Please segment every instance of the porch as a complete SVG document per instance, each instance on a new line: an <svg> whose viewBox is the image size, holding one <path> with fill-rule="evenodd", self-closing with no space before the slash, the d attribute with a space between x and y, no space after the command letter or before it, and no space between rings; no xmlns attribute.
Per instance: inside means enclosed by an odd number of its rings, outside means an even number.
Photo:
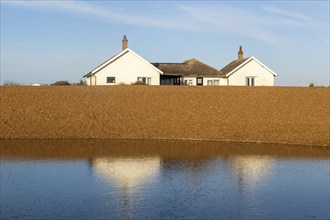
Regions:
<svg viewBox="0 0 330 220"><path fill-rule="evenodd" d="M167 74L165 75L161 75L160 78L160 85L180 85L181 83L181 79L182 75L178 74Z"/></svg>

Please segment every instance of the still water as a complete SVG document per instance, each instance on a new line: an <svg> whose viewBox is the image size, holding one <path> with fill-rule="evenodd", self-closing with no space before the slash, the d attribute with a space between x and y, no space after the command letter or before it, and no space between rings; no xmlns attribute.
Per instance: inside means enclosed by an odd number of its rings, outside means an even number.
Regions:
<svg viewBox="0 0 330 220"><path fill-rule="evenodd" d="M1 201L1 219L163 219L329 219L330 194L329 189L330 157L328 148L296 146L203 142L125 141L85 140L59 141L33 141L0 141Z"/></svg>

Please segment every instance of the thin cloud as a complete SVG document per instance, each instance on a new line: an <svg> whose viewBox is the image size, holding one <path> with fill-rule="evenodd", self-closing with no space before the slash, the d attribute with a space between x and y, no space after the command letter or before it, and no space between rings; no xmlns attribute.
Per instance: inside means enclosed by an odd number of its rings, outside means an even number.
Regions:
<svg viewBox="0 0 330 220"><path fill-rule="evenodd" d="M131 25L164 29L181 30L222 34L227 34L239 36L243 36L270 44L281 44L286 41L286 36L282 34L284 32L276 32L274 28L279 27L309 28L326 30L329 24L316 21L305 15L297 12L285 10L275 6L265 6L261 8L256 8L252 11L246 10L242 8L225 5L210 6L187 4L183 3L177 4L176 3L170 4L172 11L165 11L162 7L163 13L148 13L138 16L136 12L119 11L117 7L107 8L89 2L73 1L3 1L4 4L35 9L58 11L75 16L90 20L99 20L103 22L116 23L121 23ZM157 9L156 5L148 4L148 10L153 8ZM163 7L167 8L168 4Z"/></svg>
<svg viewBox="0 0 330 220"><path fill-rule="evenodd" d="M280 8L276 6L266 6L262 8L267 12L283 16L287 17L304 22L309 22L313 20L307 16L297 12L286 10Z"/></svg>
<svg viewBox="0 0 330 220"><path fill-rule="evenodd" d="M198 25L206 31L211 31L220 33L224 34L228 33L240 36L243 36L262 41L268 43L273 44L277 44L283 40L280 37L268 30L267 23L264 18L259 17L253 13L238 8L226 6L218 7L199 7L193 6L181 5L180 8L196 22L193 23Z"/></svg>
<svg viewBox="0 0 330 220"><path fill-rule="evenodd" d="M316 29L321 29L325 30L328 29L329 23L321 22L316 20L309 17L304 14L293 11L286 10L275 6L266 6L262 8L265 12L269 13L273 16L277 16L275 17L270 17L272 18L272 22L270 22L271 25L275 25L288 26L301 28Z"/></svg>
<svg viewBox="0 0 330 220"><path fill-rule="evenodd" d="M160 27L170 29L186 29L186 25L179 22L173 22L166 19L152 18L145 16L145 17L132 14L125 14L122 12L120 13L116 12L116 8L109 9L85 2L75 1L6 1L5 4L10 5L29 8L34 9L45 9L55 11L59 11L74 15L78 15L86 19L93 20L102 20L103 22L116 23L123 23L133 25L143 26L148 27Z"/></svg>
<svg viewBox="0 0 330 220"><path fill-rule="evenodd" d="M329 23L324 22L313 19L303 14L293 11L286 10L273 6L264 7L260 9L256 8L252 11L241 8L223 5L215 7L207 6L201 6L181 5L180 8L196 22L193 23L206 31L215 30L220 33L227 33L239 36L243 36L262 41L271 44L278 45L290 41L286 33L283 29L279 32L276 28L287 28L288 32L296 29L315 30L328 33ZM319 32L315 32L317 33L322 34Z"/></svg>

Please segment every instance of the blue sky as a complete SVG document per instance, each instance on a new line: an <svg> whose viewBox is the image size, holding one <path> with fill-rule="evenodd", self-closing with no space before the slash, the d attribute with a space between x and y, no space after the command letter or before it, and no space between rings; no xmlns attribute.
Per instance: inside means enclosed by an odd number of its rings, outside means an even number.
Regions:
<svg viewBox="0 0 330 220"><path fill-rule="evenodd" d="M312 82L317 85L329 85L329 1L13 1L1 1L1 82L12 81L25 84L40 83L51 83L58 80L66 80L78 83L82 76L112 56L121 51L121 40L124 33L128 37L129 47L150 62L180 62L192 58L196 58L209 65L220 69L236 58L239 45L243 46L244 56L254 56L279 75L276 79L276 86L306 86Z"/></svg>

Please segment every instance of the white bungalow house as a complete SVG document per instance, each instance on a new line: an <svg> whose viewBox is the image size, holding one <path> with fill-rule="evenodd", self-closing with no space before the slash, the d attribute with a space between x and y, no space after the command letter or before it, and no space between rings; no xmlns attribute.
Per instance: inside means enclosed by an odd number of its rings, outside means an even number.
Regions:
<svg viewBox="0 0 330 220"><path fill-rule="evenodd" d="M194 58L185 61L181 63L150 63L127 47L128 41L125 35L122 41L123 50L118 54L114 56L85 75L87 85L102 85L131 84L138 81L150 85L185 85L208 86L274 86L274 78L278 75L258 60L252 56L243 59L243 51L241 45L238 52L238 59L231 62L220 70L218 70Z"/></svg>
<svg viewBox="0 0 330 220"><path fill-rule="evenodd" d="M128 40L125 35L123 39L123 50L118 54L109 59L85 75L87 85L115 85L123 83L128 84L134 83L138 81L151 85L160 85L160 75L163 75L162 71L155 67L149 62L137 54L132 50L127 47Z"/></svg>

